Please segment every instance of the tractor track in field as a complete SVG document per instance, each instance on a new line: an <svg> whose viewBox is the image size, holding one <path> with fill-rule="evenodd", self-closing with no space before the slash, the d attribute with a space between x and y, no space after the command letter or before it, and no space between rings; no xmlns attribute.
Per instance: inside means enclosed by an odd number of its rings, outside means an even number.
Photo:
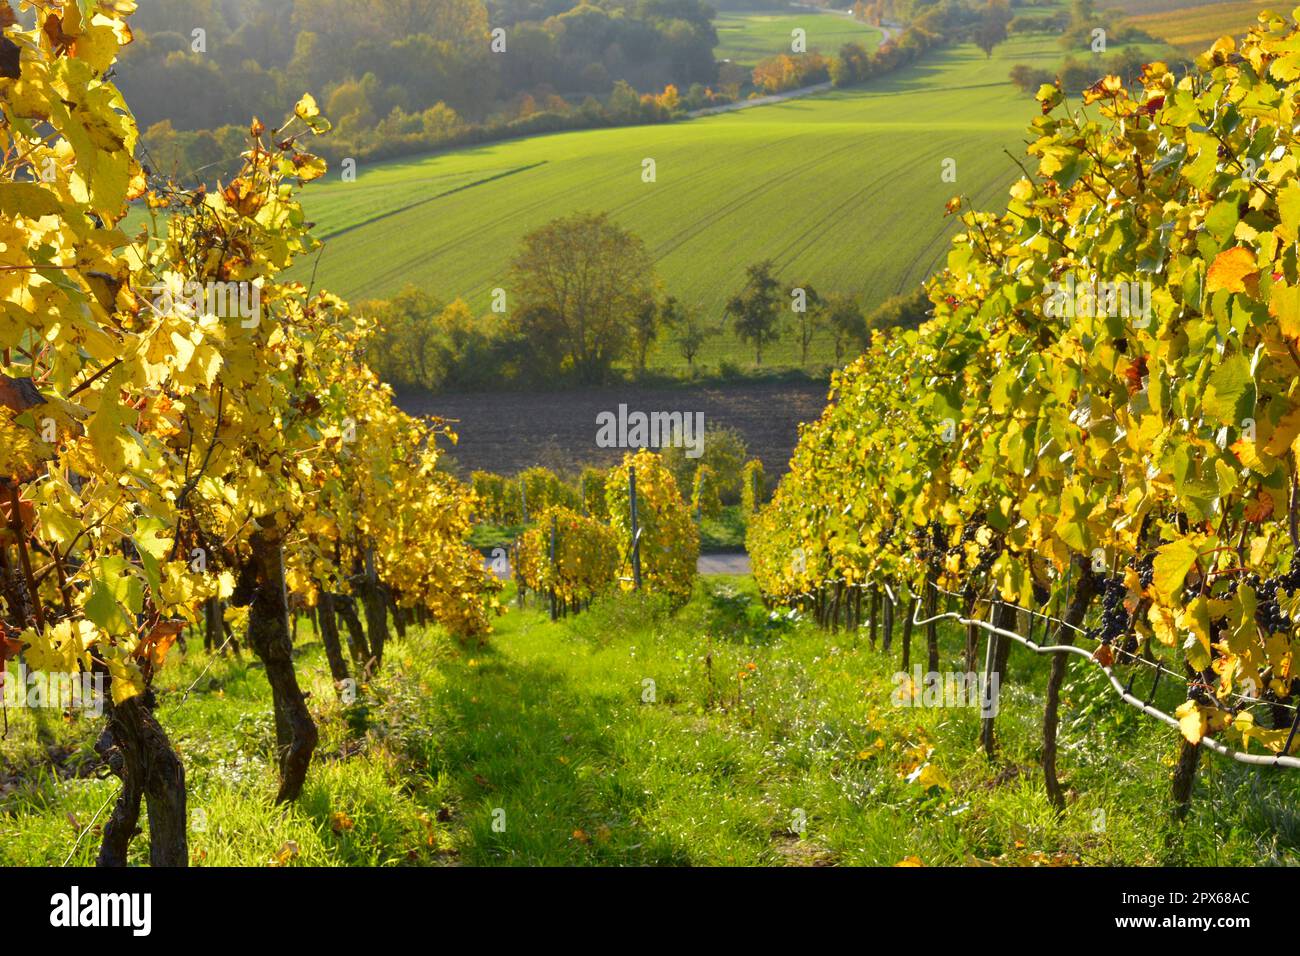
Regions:
<svg viewBox="0 0 1300 956"><path fill-rule="evenodd" d="M323 241L345 235L351 232L457 193L520 173L525 172L546 164L549 160L542 160L534 163L512 168L450 188L436 194L419 199L403 206L380 213L361 221L337 229L322 236Z"/></svg>

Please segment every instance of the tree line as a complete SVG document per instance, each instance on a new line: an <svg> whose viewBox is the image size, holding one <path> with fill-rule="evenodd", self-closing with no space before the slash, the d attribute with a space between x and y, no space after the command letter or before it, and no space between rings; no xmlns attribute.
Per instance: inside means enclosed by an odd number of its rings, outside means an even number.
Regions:
<svg viewBox="0 0 1300 956"><path fill-rule="evenodd" d="M734 101L750 90L770 94L834 79L838 86L858 83L905 65L938 43L977 38L990 9L970 0L903 8L888 15L910 23L902 35L873 52L849 43L837 57L817 51L771 56L751 70L715 62L714 7L700 0L545 0L516 3L453 0L171 0L139 10L120 64L121 86L135 108L149 167L186 183L213 182L237 170L246 114L277 115L305 88L321 91L321 108L336 121L332 137L320 150L328 160L372 161L489 141L563 130L669 121L693 110ZM864 19L882 15L874 8L859 10Z"/></svg>
<svg viewBox="0 0 1300 956"><path fill-rule="evenodd" d="M382 378L397 387L443 390L459 390L603 383L621 374L644 377L656 350L671 350L685 362L691 377L701 371L701 353L712 340L728 337L752 349L757 367L780 341L798 345L800 367L807 368L815 344L829 344L837 365L866 347L873 329L917 326L925 318L926 306L920 290L888 299L868 315L855 296L817 289L811 282L783 280L770 260L752 264L720 315L708 316L699 307L663 291L644 241L601 213L581 212L555 220L524 236L513 260L509 281L497 299L502 309L478 315L461 299L445 303L428 291L409 285L390 299L365 302L357 308L378 327L367 356Z"/></svg>

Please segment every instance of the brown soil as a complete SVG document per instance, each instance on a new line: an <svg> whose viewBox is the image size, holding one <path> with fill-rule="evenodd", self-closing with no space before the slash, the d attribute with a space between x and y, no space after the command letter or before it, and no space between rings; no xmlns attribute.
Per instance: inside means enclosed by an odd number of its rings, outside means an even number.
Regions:
<svg viewBox="0 0 1300 956"><path fill-rule="evenodd" d="M756 383L729 384L668 388L627 386L544 392L514 392L449 394L407 393L398 396L398 403L407 413L455 419L459 442L449 452L462 474L481 469L509 475L538 464L566 473L586 464L606 466L619 462L624 450L600 448L595 445L598 412L617 412L620 402L630 411L704 412L705 425L721 424L736 428L747 440L750 455L762 459L770 484L785 473L798 437L798 424L818 419L825 405L827 388L824 384Z"/></svg>

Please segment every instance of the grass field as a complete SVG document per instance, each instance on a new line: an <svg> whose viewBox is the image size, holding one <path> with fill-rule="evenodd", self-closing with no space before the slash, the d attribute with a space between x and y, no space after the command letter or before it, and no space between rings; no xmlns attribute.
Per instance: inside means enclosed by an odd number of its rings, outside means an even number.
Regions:
<svg viewBox="0 0 1300 956"><path fill-rule="evenodd" d="M904 708L890 704L900 644L888 655L869 649L865 635L820 633L803 623L773 625L755 600L749 578L709 578L688 606L670 618L655 602L626 597L599 603L588 613L553 624L536 610L509 610L487 646L462 646L433 632L392 642L384 670L350 709L337 703L319 644L306 632L296 665L323 737L301 801L287 808L273 807L272 717L266 681L258 666L174 650L163 673L159 715L186 763L193 862L200 865L837 864L1125 864L1232 865L1300 862L1299 784L1294 775L1203 757L1190 816L1180 827L1169 819L1168 782L1178 734L1115 701L1098 673L1073 662L1064 693L1061 765L1070 801L1060 817L1048 805L1036 764L1046 660L1014 651L998 721L1001 761L993 766L975 749L979 713L973 708ZM116 780L97 777L93 723L11 710L9 734L0 746L0 865L91 863ZM963 634L943 631L943 667L958 667ZM147 832L134 841L133 862L147 860Z"/></svg>
<svg viewBox="0 0 1300 956"><path fill-rule="evenodd" d="M1254 22L1259 12L1270 8L1281 13L1289 12L1289 8L1261 0L1229 0L1225 2L1189 3L1184 1L1174 7L1163 3L1154 3L1151 10L1139 3L1122 7L1125 12L1133 15L1126 17L1127 23L1163 40L1188 55L1200 55L1222 35L1241 36Z"/></svg>
<svg viewBox="0 0 1300 956"><path fill-rule="evenodd" d="M943 204L959 191L980 205L993 204L1018 172L1004 149L1019 155L1036 105L1007 82L1010 65L1023 62L1055 69L1062 54L1050 37L1018 37L998 47L991 59L970 44L934 52L921 62L865 87L668 125L573 132L500 143L364 168L355 183L325 181L308 188L305 203L327 245L320 259L318 282L354 300L389 295L411 282L445 297L463 296L477 309L486 311L491 288L509 286L509 261L522 235L552 219L580 210L602 210L647 241L667 291L719 318L725 301L741 284L747 264L773 258L783 279L861 295L869 307L920 282L944 256L953 228ZM752 363L752 354L728 335L710 342L702 360ZM764 357L769 364L797 363L794 343L784 343ZM940 180L945 157L957 162L956 184ZM657 163L657 182L642 182L642 159ZM683 364L669 349L654 358L659 367ZM827 346L821 342L813 358L825 361ZM305 262L297 272L306 279L313 265Z"/></svg>
<svg viewBox="0 0 1300 956"><path fill-rule="evenodd" d="M846 16L808 11L798 13L720 12L715 21L719 44L715 51L715 58L751 66L769 56L791 52L792 31L798 27L805 31L808 51L818 51L827 56L833 56L842 44L855 41L871 52L884 36L880 30Z"/></svg>

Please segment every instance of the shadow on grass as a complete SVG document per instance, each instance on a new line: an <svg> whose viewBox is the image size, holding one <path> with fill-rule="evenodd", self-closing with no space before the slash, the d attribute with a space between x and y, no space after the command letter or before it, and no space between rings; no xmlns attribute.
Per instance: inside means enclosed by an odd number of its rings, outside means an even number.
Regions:
<svg viewBox="0 0 1300 956"><path fill-rule="evenodd" d="M616 694L576 686L557 669L544 663L517 660L491 648L470 662L449 684L446 704L452 730L428 760L432 773L449 776L460 801L459 812L467 841L462 858L467 864L636 865L683 865L692 862L686 847L664 837L648 833L641 823L653 800L632 769L619 762L609 729L620 721L619 708L630 703Z"/></svg>

